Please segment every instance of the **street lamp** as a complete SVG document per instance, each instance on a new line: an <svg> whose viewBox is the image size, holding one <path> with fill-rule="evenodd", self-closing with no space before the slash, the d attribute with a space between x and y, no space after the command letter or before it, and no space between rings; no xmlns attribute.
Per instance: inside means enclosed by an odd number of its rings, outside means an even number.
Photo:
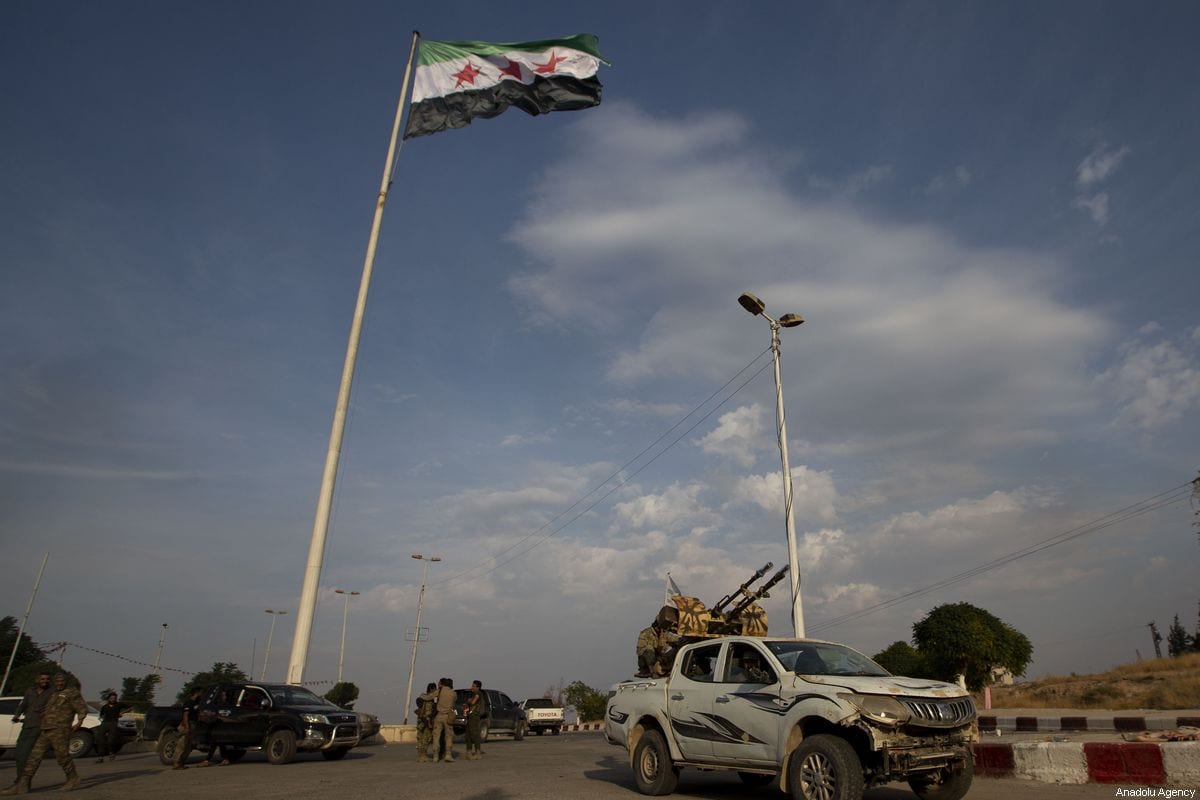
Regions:
<svg viewBox="0 0 1200 800"><path fill-rule="evenodd" d="M156 658L154 666L154 674L160 674L160 665L161 657L164 647L166 633L169 627L168 623L162 623L161 625L160 638L158 644Z"/></svg>
<svg viewBox="0 0 1200 800"><path fill-rule="evenodd" d="M777 320L765 314L765 303L753 294L745 293L738 297L739 304L754 316L761 316L769 322L772 335L771 349L773 354L775 384L776 390L777 430L782 466L786 528L788 549L790 580L792 592L792 617L795 638L804 638L805 632L800 586L801 579L798 561L793 511L793 488L789 462L784 404L781 376L779 331L781 327L797 327L805 321L797 314L785 314Z"/></svg>
<svg viewBox="0 0 1200 800"><path fill-rule="evenodd" d="M342 631L337 678L337 684L342 682L346 632L348 616L348 605L350 597L360 595L359 591L349 591L338 588L334 588L334 592L344 596L344 610Z"/></svg>
<svg viewBox="0 0 1200 800"><path fill-rule="evenodd" d="M265 612L271 615L271 623L264 658L264 662L260 678L261 681L265 681L267 672L273 635L277 617L289 613L285 610L278 610L266 609Z"/></svg>
<svg viewBox="0 0 1200 800"><path fill-rule="evenodd" d="M423 596L425 591L427 570L430 562L439 562L443 559L439 556L428 557L415 553L410 556L414 559L423 561L422 581L419 594L416 623L412 638L413 640L409 674L404 707L405 711L403 724L407 725L411 701L412 686L418 645L421 637L421 630L420 623L423 604Z"/></svg>

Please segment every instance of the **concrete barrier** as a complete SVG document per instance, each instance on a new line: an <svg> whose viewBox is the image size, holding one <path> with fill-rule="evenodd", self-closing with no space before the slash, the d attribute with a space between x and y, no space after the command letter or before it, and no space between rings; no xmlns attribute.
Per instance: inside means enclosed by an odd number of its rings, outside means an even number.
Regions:
<svg viewBox="0 0 1200 800"><path fill-rule="evenodd" d="M1099 783L1150 786L1176 786L1193 787L1200 783L1200 742L1019 742L1011 743L985 742L974 745L976 775L983 777L1009 777L1061 784Z"/></svg>

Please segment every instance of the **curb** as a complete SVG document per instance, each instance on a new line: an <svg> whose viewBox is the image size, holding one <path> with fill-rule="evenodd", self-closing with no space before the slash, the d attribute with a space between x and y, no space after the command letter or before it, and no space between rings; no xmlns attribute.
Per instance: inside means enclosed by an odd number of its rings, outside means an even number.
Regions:
<svg viewBox="0 0 1200 800"><path fill-rule="evenodd" d="M1051 783L1068 784L1100 783L1109 784L1130 784L1147 786L1186 785L1194 786L1200 782L1200 742L1129 743L1125 742L1019 742L1011 744L979 743L974 745L975 771L976 776L1019 778Z"/></svg>
<svg viewBox="0 0 1200 800"><path fill-rule="evenodd" d="M1103 717L1071 716L1049 717L1027 716L1015 716L1011 717L988 715L981 715L978 719L981 734L998 731L1013 732L1075 732L1100 731L1137 732L1159 730L1172 730L1182 727L1200 727L1200 717L1194 716L1125 716Z"/></svg>

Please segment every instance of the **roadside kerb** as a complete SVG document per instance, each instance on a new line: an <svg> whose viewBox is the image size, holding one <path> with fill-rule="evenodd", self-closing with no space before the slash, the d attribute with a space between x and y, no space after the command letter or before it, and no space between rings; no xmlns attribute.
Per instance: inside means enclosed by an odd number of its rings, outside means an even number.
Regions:
<svg viewBox="0 0 1200 800"><path fill-rule="evenodd" d="M982 742L975 745L975 773L982 777L1009 777L1064 784L1103 783L1154 786L1194 786L1200 782L1200 742L1026 742L1010 743Z"/></svg>

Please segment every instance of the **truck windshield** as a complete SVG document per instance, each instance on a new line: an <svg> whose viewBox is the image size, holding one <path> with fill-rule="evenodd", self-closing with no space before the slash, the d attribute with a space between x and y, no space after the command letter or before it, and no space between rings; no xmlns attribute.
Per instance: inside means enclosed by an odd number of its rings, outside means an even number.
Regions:
<svg viewBox="0 0 1200 800"><path fill-rule="evenodd" d="M800 641L775 641L765 643L786 670L797 674L832 675L887 676L891 674L866 656L847 647L831 643Z"/></svg>

